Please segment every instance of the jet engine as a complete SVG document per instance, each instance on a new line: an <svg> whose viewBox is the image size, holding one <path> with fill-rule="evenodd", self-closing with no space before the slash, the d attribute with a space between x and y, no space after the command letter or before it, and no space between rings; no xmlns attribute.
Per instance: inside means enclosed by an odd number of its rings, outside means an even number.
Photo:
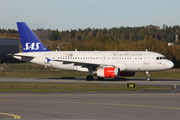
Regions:
<svg viewBox="0 0 180 120"><path fill-rule="evenodd" d="M98 68L97 71L93 71L93 73L95 76L109 78L114 78L119 76L120 74L120 69L116 67L100 67L102 68Z"/></svg>

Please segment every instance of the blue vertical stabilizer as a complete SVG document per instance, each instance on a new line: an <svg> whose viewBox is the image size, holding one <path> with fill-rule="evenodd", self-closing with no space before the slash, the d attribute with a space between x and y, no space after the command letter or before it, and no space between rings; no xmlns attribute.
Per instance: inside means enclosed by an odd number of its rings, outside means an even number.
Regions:
<svg viewBox="0 0 180 120"><path fill-rule="evenodd" d="M26 24L25 22L17 22L17 25L21 41L23 52L36 52L45 51L49 51L41 42L37 37L32 31Z"/></svg>

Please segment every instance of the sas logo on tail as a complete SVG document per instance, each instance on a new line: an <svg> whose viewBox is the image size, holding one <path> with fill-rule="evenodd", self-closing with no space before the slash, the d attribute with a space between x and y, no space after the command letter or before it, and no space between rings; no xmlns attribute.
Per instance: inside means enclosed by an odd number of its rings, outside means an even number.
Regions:
<svg viewBox="0 0 180 120"><path fill-rule="evenodd" d="M40 43L41 44L39 41L38 43L34 44L36 43L29 44L31 43L27 43L24 45L27 47L22 49L26 50L31 50L29 49L34 50L38 50L39 48Z"/></svg>

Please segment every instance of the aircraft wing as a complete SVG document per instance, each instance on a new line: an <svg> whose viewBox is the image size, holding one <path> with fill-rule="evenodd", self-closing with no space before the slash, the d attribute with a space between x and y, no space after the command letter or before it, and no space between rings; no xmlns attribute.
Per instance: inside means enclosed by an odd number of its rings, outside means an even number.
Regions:
<svg viewBox="0 0 180 120"><path fill-rule="evenodd" d="M46 57L47 61L53 61L62 62L62 64L72 64L73 62L74 66L80 66L93 69L94 70L99 66L103 66L105 65L96 63L84 62L75 61L61 60L51 60L47 58ZM109 65L108 64L108 66L109 66Z"/></svg>
<svg viewBox="0 0 180 120"><path fill-rule="evenodd" d="M126 65L122 64L101 64L93 62L89 62L88 60L88 62L84 61L82 62L76 61L72 61L72 59L70 60L66 59L68 60L53 60L46 58L48 62L51 61L63 62L61 63L64 64L74 64L74 66L79 66L86 67L86 68L95 70L100 66L111 66L120 68L121 71L126 71L127 69Z"/></svg>

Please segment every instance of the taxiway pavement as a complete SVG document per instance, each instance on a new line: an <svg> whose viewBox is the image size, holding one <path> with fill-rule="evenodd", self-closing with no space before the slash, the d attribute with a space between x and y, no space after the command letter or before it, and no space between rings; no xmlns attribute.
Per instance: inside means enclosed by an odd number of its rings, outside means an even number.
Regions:
<svg viewBox="0 0 180 120"><path fill-rule="evenodd" d="M130 92L108 93L83 93L79 92L75 93L25 93L21 92L17 93L0 93L0 114L0 120L14 119L13 116L8 116L8 114L13 115L19 116L22 120L31 119L51 119L64 120L68 119L75 120L79 119L84 120L120 120L118 119L127 120L131 119L136 120L165 120L180 119L180 92L179 90L180 80L170 80L156 79L149 82L144 79L126 79L122 80L115 80L111 81L107 80L104 80L104 84L123 84L131 82L138 84L155 85L159 85L159 84L167 86L177 84L177 92L167 92L169 91L161 92ZM62 83L82 83L101 84L103 81L87 81L84 79L69 79L39 78L0 78L0 82L31 82ZM5 114L1 114L2 113L7 113ZM176 89L170 90L172 91Z"/></svg>
<svg viewBox="0 0 180 120"><path fill-rule="evenodd" d="M173 119L178 120L180 117L180 93L159 93L137 94L85 94L87 93L80 94L76 93L72 94L43 94L37 93L39 94L31 93L0 93L0 112L7 113L17 115L23 120L30 119L53 119L64 120L68 119L75 120L79 119L84 120L120 120L118 119L127 120L132 120L130 119L137 120L171 120ZM0 115L0 119L7 119L7 116ZM8 119L12 118L14 117L9 116Z"/></svg>

